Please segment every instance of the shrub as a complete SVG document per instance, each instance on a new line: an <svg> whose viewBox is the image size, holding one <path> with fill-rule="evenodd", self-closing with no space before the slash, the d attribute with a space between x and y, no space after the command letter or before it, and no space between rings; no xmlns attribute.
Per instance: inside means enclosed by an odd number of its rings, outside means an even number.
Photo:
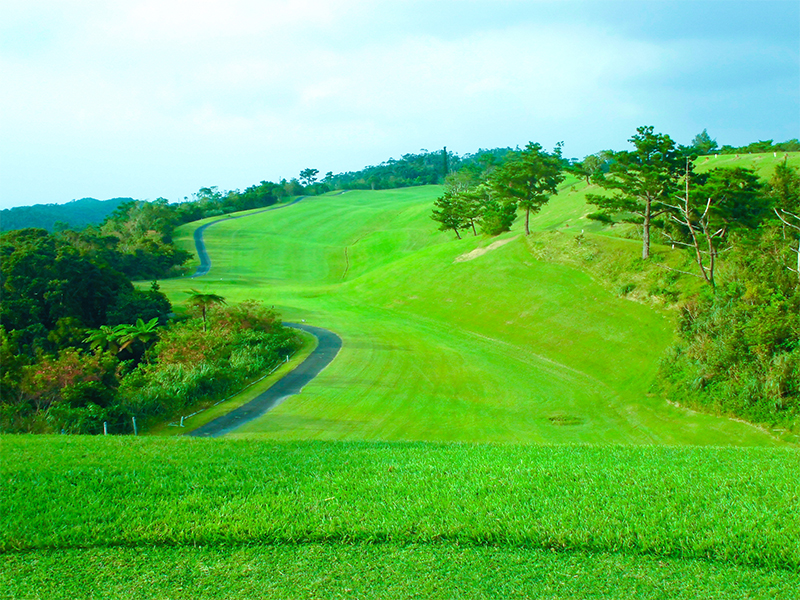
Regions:
<svg viewBox="0 0 800 600"><path fill-rule="evenodd" d="M282 327L276 313L252 301L237 305L216 309L207 331L203 331L200 321L196 319L171 324L147 355L148 360L123 379L119 395L119 409L138 415L171 415L190 406L208 404L236 391L254 377L267 371L298 347L299 340L293 330Z"/></svg>

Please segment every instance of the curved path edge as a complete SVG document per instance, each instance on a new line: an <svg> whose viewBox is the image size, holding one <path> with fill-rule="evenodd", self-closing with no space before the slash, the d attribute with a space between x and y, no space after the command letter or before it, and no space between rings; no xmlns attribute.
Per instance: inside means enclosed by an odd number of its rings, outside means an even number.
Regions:
<svg viewBox="0 0 800 600"><path fill-rule="evenodd" d="M211 262L204 241L203 235L206 229L211 226L218 223L250 216L255 214L282 209L297 203L308 196L301 196L287 203L276 206L272 206L264 209L251 212L245 215L231 216L227 216L202 225L195 230L193 236L196 249L200 263L196 271L190 278L194 278L207 275L211 268Z"/></svg>
<svg viewBox="0 0 800 600"><path fill-rule="evenodd" d="M306 359L295 368L251 401L209 422L186 434L195 437L219 437L231 432L241 426L264 414L291 396L297 394L313 379L333 361L342 346L342 340L338 335L326 329L303 324L285 323L286 326L305 331L315 336L318 340L318 345Z"/></svg>

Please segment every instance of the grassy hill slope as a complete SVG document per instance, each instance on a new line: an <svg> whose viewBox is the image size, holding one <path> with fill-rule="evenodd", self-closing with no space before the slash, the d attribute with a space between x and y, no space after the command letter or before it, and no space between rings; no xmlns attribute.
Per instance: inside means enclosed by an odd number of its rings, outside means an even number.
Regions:
<svg viewBox="0 0 800 600"><path fill-rule="evenodd" d="M292 207L216 224L205 233L213 265L210 276L191 281L164 281L161 287L179 302L188 287L199 287L237 301L255 297L275 306L288 318L334 329L345 341L337 360L299 395L235 434L280 439L494 441L518 443L579 442L760 445L777 443L770 436L748 425L679 409L647 394L657 363L673 334L670 316L604 289L586 273L569 266L535 259L518 226L498 240L468 236L456 241L451 233L437 232L429 211L441 188L432 186L388 191L356 191L306 199ZM534 221L537 228L577 232L590 226L583 223L585 184L572 178ZM190 248L191 226L183 231L183 242Z"/></svg>
<svg viewBox="0 0 800 600"><path fill-rule="evenodd" d="M638 253L637 242L589 235L599 224L583 220L585 184L571 180L537 218L538 236L525 241L516 230L496 241L438 233L428 215L437 187L310 198L290 208L214 225L207 234L214 267L205 279L161 282L178 301L190 287L201 287L235 300L255 297L276 305L288 316L338 331L346 343L339 357L307 388L231 440L0 435L0 598L456 598L764 598L794 600L800 587L799 453L793 448L684 447L679 445L774 445L777 440L744 424L678 409L646 394L657 359L671 337L670 315L618 296L590 277L591 252L571 264L546 260L548 242L574 247L573 233L585 228L593 244ZM383 442L375 440L487 441L492 443ZM188 247L193 227L186 227L183 241Z"/></svg>

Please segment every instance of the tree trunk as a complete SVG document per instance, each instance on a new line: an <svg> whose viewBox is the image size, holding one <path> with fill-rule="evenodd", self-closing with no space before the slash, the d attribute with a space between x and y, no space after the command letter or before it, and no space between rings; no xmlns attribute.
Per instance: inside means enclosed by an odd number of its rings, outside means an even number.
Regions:
<svg viewBox="0 0 800 600"><path fill-rule="evenodd" d="M461 238L460 234L457 228L454 228L454 230L456 234L458 239L462 239Z"/></svg>
<svg viewBox="0 0 800 600"><path fill-rule="evenodd" d="M707 244L710 264L707 269L705 265L702 252L700 248L700 241L692 221L689 203L689 183L688 158L685 185L685 196L683 200L683 204L678 207L684 218L684 222L679 220L673 216L673 220L687 227L691 238L693 247L695 251L695 259L704 280L713 290L715 289L714 276L714 271L716 251L713 245L705 215L707 214L711 201L710 197L703 217L700 218L700 222Z"/></svg>
<svg viewBox="0 0 800 600"><path fill-rule="evenodd" d="M525 231L526 236L530 235L529 224L530 208L526 207Z"/></svg>
<svg viewBox="0 0 800 600"><path fill-rule="evenodd" d="M710 256L709 261L708 273L706 279L709 284L714 291L715 289L715 282L714 275L716 255L717 251L713 244L713 242L711 238L707 236L707 240L708 252Z"/></svg>

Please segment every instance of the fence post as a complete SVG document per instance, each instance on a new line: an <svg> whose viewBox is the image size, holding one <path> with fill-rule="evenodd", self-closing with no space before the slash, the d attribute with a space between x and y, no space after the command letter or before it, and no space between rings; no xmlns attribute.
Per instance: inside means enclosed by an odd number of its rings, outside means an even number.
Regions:
<svg viewBox="0 0 800 600"><path fill-rule="evenodd" d="M135 416L133 416L132 419L134 434L136 437L138 434L138 433Z"/></svg>
<svg viewBox="0 0 800 600"><path fill-rule="evenodd" d="M108 435L108 430L107 432L108 427L108 423L104 421L103 425L104 435Z"/></svg>

